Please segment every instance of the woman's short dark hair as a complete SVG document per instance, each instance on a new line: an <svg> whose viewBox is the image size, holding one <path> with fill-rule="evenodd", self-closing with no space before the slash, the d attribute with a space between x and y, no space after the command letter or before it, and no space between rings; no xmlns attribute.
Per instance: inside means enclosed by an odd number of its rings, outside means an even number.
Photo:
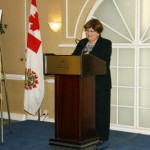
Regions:
<svg viewBox="0 0 150 150"><path fill-rule="evenodd" d="M95 29L93 30L100 34L103 30L103 26L101 22L97 19L93 19L89 20L84 26L85 31L86 30L90 28L91 28Z"/></svg>

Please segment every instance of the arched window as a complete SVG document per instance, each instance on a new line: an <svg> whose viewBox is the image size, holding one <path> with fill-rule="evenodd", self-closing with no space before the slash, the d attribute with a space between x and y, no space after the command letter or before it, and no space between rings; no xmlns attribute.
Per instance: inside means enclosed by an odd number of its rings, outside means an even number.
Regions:
<svg viewBox="0 0 150 150"><path fill-rule="evenodd" d="M104 30L102 36L111 40L113 44L113 50L111 64L112 83L113 83L111 102L111 127L119 127L125 130L135 130L139 129L141 132L150 131L150 118L149 120L150 112L150 63L150 10L149 8L150 4L150 0L97 0L94 6L86 19L88 20L91 18L97 18L102 22L104 26Z"/></svg>

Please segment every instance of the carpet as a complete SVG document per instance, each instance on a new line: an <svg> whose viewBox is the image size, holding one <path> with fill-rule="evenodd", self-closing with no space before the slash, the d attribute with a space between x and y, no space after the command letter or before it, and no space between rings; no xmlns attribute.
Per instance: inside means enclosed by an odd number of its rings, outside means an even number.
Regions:
<svg viewBox="0 0 150 150"><path fill-rule="evenodd" d="M16 122L11 124L12 132L13 133L10 133L10 129L8 125L4 125L4 142L3 146L1 143L0 147L0 150L50 150L49 141L49 139L53 137L54 135L54 123L45 122L41 121L36 121L28 120L26 121Z"/></svg>
<svg viewBox="0 0 150 150"><path fill-rule="evenodd" d="M50 150L49 139L54 137L54 123L47 122L41 121L26 120L26 121L13 122L11 125L12 133L10 133L10 129L8 124L4 124L4 145L0 144L0 150ZM149 135L145 135L133 133L110 130L110 140L101 145L97 146L97 150L150 150L150 137Z"/></svg>
<svg viewBox="0 0 150 150"><path fill-rule="evenodd" d="M98 150L150 150L150 137L149 135L145 135L133 133L127 132L115 131L111 130L110 132L110 136L109 141L104 142L104 144L98 146L97 149Z"/></svg>

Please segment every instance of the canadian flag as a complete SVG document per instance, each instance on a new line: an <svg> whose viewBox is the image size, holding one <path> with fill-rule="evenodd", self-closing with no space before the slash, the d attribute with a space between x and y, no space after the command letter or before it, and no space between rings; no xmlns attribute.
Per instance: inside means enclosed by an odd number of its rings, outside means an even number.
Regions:
<svg viewBox="0 0 150 150"><path fill-rule="evenodd" d="M43 59L42 46L41 39L39 22L38 18L38 14L37 9L36 0L32 0L31 3L30 13L29 20L29 26L27 38L27 43L26 60L25 77L25 81L24 100L24 110L33 115L35 115L38 110L39 109L44 96L44 84L43 65Z"/></svg>

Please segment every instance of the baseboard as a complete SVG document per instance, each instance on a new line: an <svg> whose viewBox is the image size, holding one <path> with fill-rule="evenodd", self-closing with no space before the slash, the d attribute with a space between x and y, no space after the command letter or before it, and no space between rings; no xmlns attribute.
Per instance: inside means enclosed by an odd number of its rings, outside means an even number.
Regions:
<svg viewBox="0 0 150 150"><path fill-rule="evenodd" d="M28 120L38 120L38 116L36 114L35 116L22 114L12 113L10 113L10 119L13 120L21 121ZM46 116L41 116L40 119L40 121L51 122L55 122L53 118L49 118ZM5 119L9 119L8 114L7 112L3 112L3 118Z"/></svg>
<svg viewBox="0 0 150 150"><path fill-rule="evenodd" d="M50 118L49 118L46 116L41 116L40 119L40 121L51 122L55 122L54 119ZM39 119L37 115L33 116L34 115L27 115L27 120L38 120Z"/></svg>
<svg viewBox="0 0 150 150"><path fill-rule="evenodd" d="M13 120L22 121L26 120L26 115L24 114L10 113L10 119ZM5 119L9 119L8 114L8 112L3 112L3 118Z"/></svg>
<svg viewBox="0 0 150 150"><path fill-rule="evenodd" d="M140 127L136 129L131 127L126 126L122 126L112 125L111 123L110 128L112 130L113 130L125 132L129 132L133 133L140 134L150 135L150 131L148 129L144 128L140 128Z"/></svg>

